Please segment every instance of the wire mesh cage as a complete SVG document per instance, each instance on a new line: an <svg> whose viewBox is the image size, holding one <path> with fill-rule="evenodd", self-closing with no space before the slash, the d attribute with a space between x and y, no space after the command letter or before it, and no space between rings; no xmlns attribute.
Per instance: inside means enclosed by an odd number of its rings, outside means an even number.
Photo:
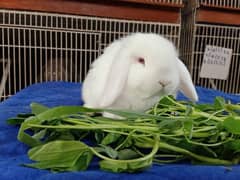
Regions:
<svg viewBox="0 0 240 180"><path fill-rule="evenodd" d="M214 7L214 6L216 7L231 8L238 8L239 10L240 6L240 1L238 0L199 0L199 3L204 5L208 5Z"/></svg>
<svg viewBox="0 0 240 180"><path fill-rule="evenodd" d="M2 9L0 13L0 67L2 74L0 93L1 101L22 89L36 82L51 81L59 81L82 82L90 66L91 62L101 54L106 45L114 40L133 32L154 32L162 35L174 42L177 47L179 46L180 34L180 24L176 24L155 22L150 22L131 20L125 20L106 18L100 18L94 17L69 15L50 13L42 13L38 12L6 10Z"/></svg>
<svg viewBox="0 0 240 180"><path fill-rule="evenodd" d="M182 4L182 0L148 0L151 2L166 3L170 3L177 4Z"/></svg>
<svg viewBox="0 0 240 180"><path fill-rule="evenodd" d="M240 93L240 34L240 27L234 24L230 25L219 24L215 24L204 22L199 22L196 20L197 6L196 1L194 0L186 6L182 18L181 43L180 48L181 53L181 57L190 70L194 83L197 85L209 88L212 88L224 91L230 93ZM201 77L200 74L202 66L204 59L204 53L208 45L216 47L227 48L233 51L232 52L230 67L227 79L207 78ZM206 3L216 3L221 1L203 1ZM227 1L232 3L234 1ZM226 3L223 4L226 5Z"/></svg>
<svg viewBox="0 0 240 180"><path fill-rule="evenodd" d="M125 1L131 2L146 3L153 3L164 4L162 3L167 4L173 4L182 5L183 1L184 0L122 0Z"/></svg>

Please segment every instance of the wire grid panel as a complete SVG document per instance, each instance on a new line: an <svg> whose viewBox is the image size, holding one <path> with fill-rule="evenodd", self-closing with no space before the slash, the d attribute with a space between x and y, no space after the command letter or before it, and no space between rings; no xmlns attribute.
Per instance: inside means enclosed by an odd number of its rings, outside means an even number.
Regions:
<svg viewBox="0 0 240 180"><path fill-rule="evenodd" d="M220 7L235 8L239 9L240 7L240 0L200 0L198 1L202 4L214 6Z"/></svg>
<svg viewBox="0 0 240 180"><path fill-rule="evenodd" d="M240 27L219 26L215 25L197 24L195 26L195 33L193 36L194 40L193 43L193 52L191 60L191 71L193 80L196 85L222 90L226 92L233 93L240 93L240 35ZM222 80L202 78L201 79L199 75L203 60L203 57L206 45L210 45L222 47L232 49L233 51L228 78L227 80Z"/></svg>
<svg viewBox="0 0 240 180"><path fill-rule="evenodd" d="M152 32L160 34L171 40L178 48L180 37L180 24L173 24L154 22L135 21L81 16L76 16L59 14L22 11L18 11L0 10L0 60L0 68L4 74L9 74L1 82L1 86L4 87L0 96L2 100L24 88L36 82L51 81L64 81L81 82L83 81L92 61L98 57L106 46L114 40L133 32ZM11 64L8 71L7 64Z"/></svg>
<svg viewBox="0 0 240 180"><path fill-rule="evenodd" d="M158 3L162 3L175 4L180 4L180 6L183 2L183 0L146 0L146 2Z"/></svg>

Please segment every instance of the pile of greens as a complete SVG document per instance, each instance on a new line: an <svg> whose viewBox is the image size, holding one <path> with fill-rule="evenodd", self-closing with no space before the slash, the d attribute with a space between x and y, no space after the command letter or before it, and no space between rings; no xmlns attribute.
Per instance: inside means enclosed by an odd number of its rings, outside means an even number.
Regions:
<svg viewBox="0 0 240 180"><path fill-rule="evenodd" d="M172 163L185 160L189 160L193 163L209 164L216 165L227 165L238 164L240 159L240 104L232 104L217 96L213 104L195 104L184 101L176 101L172 96L164 96L155 106L145 113L140 113L125 111L95 109L91 109L79 106L61 106L50 108L34 103L31 104L32 114L20 114L15 118L8 119L8 124L21 124L18 135L18 140L31 147L27 154L33 163L24 165L30 167L42 169L49 169L53 171L73 171L86 170L95 155L99 161L99 165L101 169L113 172L132 172L141 171L149 167L154 163ZM104 111L124 117L124 120L110 119L100 115Z"/></svg>

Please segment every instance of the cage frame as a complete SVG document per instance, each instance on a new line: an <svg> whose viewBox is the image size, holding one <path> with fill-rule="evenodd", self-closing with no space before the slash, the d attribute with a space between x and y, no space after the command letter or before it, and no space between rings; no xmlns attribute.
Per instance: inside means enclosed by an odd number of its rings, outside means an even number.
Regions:
<svg viewBox="0 0 240 180"><path fill-rule="evenodd" d="M28 11L18 10L0 9L0 18L4 19L0 22L1 33L3 33L3 29L7 29L6 31L9 35L9 29L19 29L23 28L23 31L31 31L28 29L33 29L33 32L36 33L36 31L43 31L49 28L49 31L61 31L72 33L76 32L80 33L95 33L99 38L104 40L96 40L100 42L100 46L96 53L95 59L98 55L100 55L107 44L120 37L128 34L131 32L154 32L158 33L162 32L162 34L169 38L174 42L177 47L179 47L180 41L180 23L170 23L151 21L122 19L101 17L76 15L47 12ZM37 82L43 82L43 78L39 81L32 79L31 83L25 83L29 80L23 79L25 84L20 88L15 88L13 93L9 93L5 91L2 100L3 100L29 85ZM56 27L57 23L53 24L53 19L57 19L55 18L66 19L65 25L60 27ZM115 32L108 37L104 36L104 33L110 32L112 27ZM100 30L96 29L98 26L108 26L109 30L105 29ZM40 17L40 23L36 23L33 21ZM124 32L122 32L121 28L116 25L120 26L121 24L125 25L123 26ZM106 24L95 24L98 20ZM11 17L17 18L18 16L19 20L11 20ZM44 18L48 23L42 23ZM5 54L5 57L9 58L9 54ZM84 28L83 21L87 24ZM30 18L30 26L27 19ZM10 48L5 44L4 44L5 48ZM87 72L85 67L84 74ZM10 64L15 68L14 64ZM8 88L10 89L10 85L8 84ZM6 15L3 17L2 13ZM81 81L84 79L80 77ZM77 18L80 21L76 21ZM56 21L60 23L60 20ZM21 21L25 23L21 24ZM130 24L133 24L131 28ZM0 48L3 48L2 44ZM24 61L27 59L25 57ZM9 43L9 40L6 41ZM28 46L25 47L28 48ZM3 71L6 72L6 70Z"/></svg>
<svg viewBox="0 0 240 180"><path fill-rule="evenodd" d="M223 36L215 35L216 37L212 37L205 35L211 45L221 44L220 41L236 43L233 45L229 44L224 44L224 46L229 47L234 47L234 50L232 58L232 63L237 65L240 70L240 65L239 61L240 53L238 49L240 48L240 9L232 9L230 12L230 8L223 10L224 7L212 7L210 8L203 5L197 0L190 0L184 3L186 3L182 12L182 23L181 38L180 47L181 57L189 69L195 84L203 87L216 89L221 90L228 93L233 93L240 94L240 86L238 82L240 82L240 74L232 68L233 65L230 66L230 72L235 73L234 75L230 74L227 80L220 80L214 79L200 78L199 75L202 59L196 56L197 52L202 54L200 55L203 59L203 55L204 51L199 52L195 51L201 46L208 45L201 42L198 42L199 36L205 36L199 34L199 28L204 27L208 28L208 31L213 33L217 33L216 29L221 32ZM231 29L235 30L232 35L228 34L229 38L225 36ZM217 43L213 41L217 36L219 39ZM236 37L232 37L235 32ZM236 75L238 77L232 77ZM224 18L219 18L219 16ZM201 45L197 45L201 43ZM211 17L214 16L214 18Z"/></svg>
<svg viewBox="0 0 240 180"><path fill-rule="evenodd" d="M81 0L77 1L59 0L43 0L39 1L31 0L22 0L20 4L18 0L0 0L0 8L5 9L9 9L44 12L62 13L65 14L80 15L115 18L134 20L155 21L159 22L180 23L180 10L183 6L183 0L107 0L103 1L91 0ZM176 1L178 3L172 3ZM61 7L64 6L64 8Z"/></svg>

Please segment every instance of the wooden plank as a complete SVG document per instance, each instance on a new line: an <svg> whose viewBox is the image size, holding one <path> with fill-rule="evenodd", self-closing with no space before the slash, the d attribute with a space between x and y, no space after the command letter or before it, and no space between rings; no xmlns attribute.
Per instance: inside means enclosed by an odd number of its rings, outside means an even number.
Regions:
<svg viewBox="0 0 240 180"><path fill-rule="evenodd" d="M71 1L65 0L38 0L40 1L34 0L0 0L0 8L20 10L27 10L47 12L66 13L66 14L85 15L90 16L107 17L134 20L154 21L161 22L176 23L180 23L180 8L163 7L157 6L137 5L133 5L124 3L115 3L107 1L103 3L99 2L72 0Z"/></svg>
<svg viewBox="0 0 240 180"><path fill-rule="evenodd" d="M214 10L218 10L229 11L238 11L239 14L240 12L240 8L237 8L225 6L218 6L205 3L201 3L200 6L202 8Z"/></svg>
<svg viewBox="0 0 240 180"><path fill-rule="evenodd" d="M161 6L178 8L182 8L184 7L183 3L178 3L162 2L157 1L141 0L118 0L118 1L131 3L142 4L148 5Z"/></svg>
<svg viewBox="0 0 240 180"><path fill-rule="evenodd" d="M235 25L240 25L240 13L237 11L228 11L208 9L200 9L202 8L198 9L196 17L196 21L199 22L209 23L218 24Z"/></svg>

